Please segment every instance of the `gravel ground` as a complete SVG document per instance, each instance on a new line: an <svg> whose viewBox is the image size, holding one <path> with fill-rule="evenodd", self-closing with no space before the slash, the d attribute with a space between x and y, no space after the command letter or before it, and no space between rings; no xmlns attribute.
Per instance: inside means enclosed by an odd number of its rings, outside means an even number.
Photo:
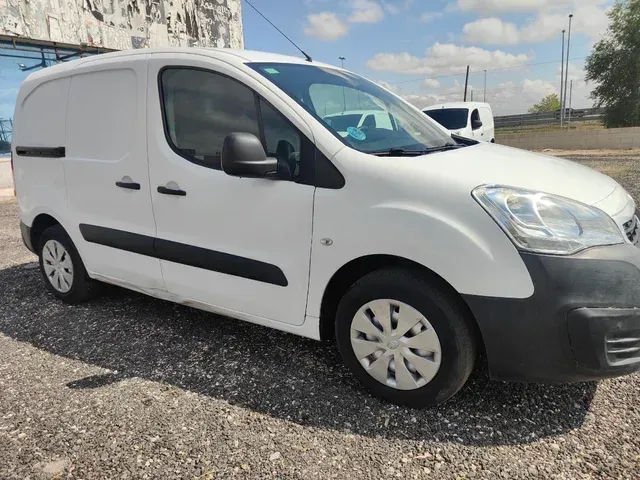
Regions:
<svg viewBox="0 0 640 480"><path fill-rule="evenodd" d="M111 287L99 299L78 307L65 306L46 293L33 256L22 246L18 226L18 210L14 199L0 198L0 371L0 479L124 478L201 479L224 478L509 478L579 479L640 478L640 375L589 384L551 386L491 383L481 368L453 400L438 408L416 411L390 405L365 394L341 364L337 348ZM640 199L640 174L636 165L640 157L593 158L575 158L617 178L635 197Z"/></svg>

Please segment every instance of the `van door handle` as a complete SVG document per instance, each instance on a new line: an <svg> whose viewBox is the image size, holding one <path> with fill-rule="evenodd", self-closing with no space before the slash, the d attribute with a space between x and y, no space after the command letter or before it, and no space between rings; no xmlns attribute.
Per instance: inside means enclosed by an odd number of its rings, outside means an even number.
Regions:
<svg viewBox="0 0 640 480"><path fill-rule="evenodd" d="M114 184L119 187L121 188L133 190L140 190L140 184L135 182L130 182L118 181Z"/></svg>
<svg viewBox="0 0 640 480"><path fill-rule="evenodd" d="M186 191L179 189L174 189L168 188L164 186L157 186L157 191L162 194L180 196L186 196Z"/></svg>

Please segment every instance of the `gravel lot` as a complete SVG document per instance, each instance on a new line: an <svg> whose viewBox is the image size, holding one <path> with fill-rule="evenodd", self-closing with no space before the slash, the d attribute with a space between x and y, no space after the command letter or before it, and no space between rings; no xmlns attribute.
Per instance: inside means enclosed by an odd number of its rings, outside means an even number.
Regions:
<svg viewBox="0 0 640 480"><path fill-rule="evenodd" d="M110 287L100 299L78 307L65 306L46 293L33 256L21 245L16 200L0 197L0 418L0 479L125 478L323 478L562 478L640 478L640 375L589 384L552 386L491 383L480 368L460 394L440 408L416 411L390 405L365 394L341 364L337 348ZM615 177L640 200L640 156L595 157L591 155L576 159Z"/></svg>

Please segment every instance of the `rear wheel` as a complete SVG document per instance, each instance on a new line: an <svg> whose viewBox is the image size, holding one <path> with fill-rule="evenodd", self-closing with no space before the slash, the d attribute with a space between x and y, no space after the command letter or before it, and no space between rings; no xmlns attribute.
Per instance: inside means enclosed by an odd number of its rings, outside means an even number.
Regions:
<svg viewBox="0 0 640 480"><path fill-rule="evenodd" d="M470 316L459 299L444 289L420 275L406 270L386 269L371 273L360 280L349 289L340 302L336 318L336 335L339 348L345 363L356 377L375 395L394 403L418 408L442 403L450 398L462 388L472 371L476 356L476 350Z"/></svg>
<svg viewBox="0 0 640 480"><path fill-rule="evenodd" d="M65 303L74 304L80 303L95 296L97 289L97 282L89 278L83 263L71 239L60 225L54 225L43 232L40 238L38 251L39 257L40 269L45 279L45 283L49 291Z"/></svg>

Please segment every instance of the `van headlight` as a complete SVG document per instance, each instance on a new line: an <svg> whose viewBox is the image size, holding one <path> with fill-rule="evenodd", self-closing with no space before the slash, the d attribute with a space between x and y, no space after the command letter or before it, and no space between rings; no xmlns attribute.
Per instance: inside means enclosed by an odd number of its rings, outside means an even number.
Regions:
<svg viewBox="0 0 640 480"><path fill-rule="evenodd" d="M485 185L475 188L472 195L478 202L496 221L519 249L538 253L562 255L569 255L590 247L626 243L621 230L609 215L599 209L559 196L517 188Z"/></svg>

